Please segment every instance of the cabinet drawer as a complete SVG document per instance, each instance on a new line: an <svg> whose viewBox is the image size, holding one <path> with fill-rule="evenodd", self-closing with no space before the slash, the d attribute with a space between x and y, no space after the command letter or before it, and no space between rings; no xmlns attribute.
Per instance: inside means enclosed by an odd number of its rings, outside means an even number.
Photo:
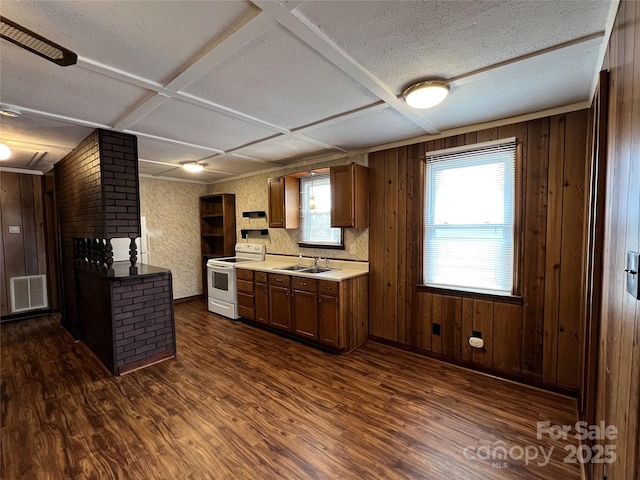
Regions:
<svg viewBox="0 0 640 480"><path fill-rule="evenodd" d="M274 285L289 287L290 283L290 278L292 278L288 275L280 274L268 274L269 284Z"/></svg>
<svg viewBox="0 0 640 480"><path fill-rule="evenodd" d="M241 305L238 305L238 315L242 317L251 320L255 320L255 312L253 308L249 308L245 306Z"/></svg>
<svg viewBox="0 0 640 480"><path fill-rule="evenodd" d="M314 279L310 279L301 277L297 277L293 276L291 280L291 286L293 289L316 293L317 288L317 281Z"/></svg>
<svg viewBox="0 0 640 480"><path fill-rule="evenodd" d="M253 308L254 306L254 299L253 295L249 295L244 293L238 293L237 295L238 301L238 305L241 305L249 308Z"/></svg>
<svg viewBox="0 0 640 480"><path fill-rule="evenodd" d="M265 272L256 271L255 273L254 271L255 277L255 281L258 282L263 283L267 283L268 279L268 274Z"/></svg>
<svg viewBox="0 0 640 480"><path fill-rule="evenodd" d="M239 279L243 280L252 281L253 279L254 273L252 270L240 269L236 269L237 277Z"/></svg>
<svg viewBox="0 0 640 480"><path fill-rule="evenodd" d="M320 280L319 285L318 294L333 295L337 296L339 292L339 283L331 281L324 280Z"/></svg>
<svg viewBox="0 0 640 480"><path fill-rule="evenodd" d="M238 279L237 282L237 288L239 292L244 292L252 294L253 292L253 282L251 281L242 280Z"/></svg>

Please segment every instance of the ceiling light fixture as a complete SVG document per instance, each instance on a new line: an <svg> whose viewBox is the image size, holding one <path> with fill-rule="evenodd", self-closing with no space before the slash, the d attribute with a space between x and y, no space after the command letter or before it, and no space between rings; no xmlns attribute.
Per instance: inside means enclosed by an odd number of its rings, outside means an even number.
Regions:
<svg viewBox="0 0 640 480"><path fill-rule="evenodd" d="M77 54L14 22L4 17L0 16L0 37L14 44L46 59L58 65L63 66L74 65L77 61Z"/></svg>
<svg viewBox="0 0 640 480"><path fill-rule="evenodd" d="M6 144L2 143L0 143L0 160L5 160L9 159L12 153L10 149Z"/></svg>
<svg viewBox="0 0 640 480"><path fill-rule="evenodd" d="M22 113L21 112L18 108L8 105L0 105L0 115L1 115L13 118L21 117Z"/></svg>
<svg viewBox="0 0 640 480"><path fill-rule="evenodd" d="M446 98L450 90L450 86L447 82L439 80L432 80L428 81L424 81L408 87L403 93L403 97L407 104L412 107L418 109L423 109L430 108L439 104Z"/></svg>
<svg viewBox="0 0 640 480"><path fill-rule="evenodd" d="M181 163L182 168L186 171L193 173L197 173L203 171L206 164L201 163L194 161L188 161L190 162L185 162Z"/></svg>

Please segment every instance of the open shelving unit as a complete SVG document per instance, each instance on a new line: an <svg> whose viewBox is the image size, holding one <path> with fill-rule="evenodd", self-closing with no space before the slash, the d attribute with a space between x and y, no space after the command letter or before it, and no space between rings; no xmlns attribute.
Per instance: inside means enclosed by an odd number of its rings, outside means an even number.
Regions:
<svg viewBox="0 0 640 480"><path fill-rule="evenodd" d="M235 195L223 193L204 196L200 197L200 220L201 252L203 260L203 286L206 296L206 262L211 258L230 256L235 255L236 231Z"/></svg>
<svg viewBox="0 0 640 480"><path fill-rule="evenodd" d="M236 241L235 195L231 194L215 194L200 197L200 222L202 255L204 259L234 255L234 248Z"/></svg>

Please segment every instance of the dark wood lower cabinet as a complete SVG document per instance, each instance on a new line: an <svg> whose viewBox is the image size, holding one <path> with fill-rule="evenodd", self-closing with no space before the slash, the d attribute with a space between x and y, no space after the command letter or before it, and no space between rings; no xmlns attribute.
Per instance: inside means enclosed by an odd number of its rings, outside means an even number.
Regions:
<svg viewBox="0 0 640 480"><path fill-rule="evenodd" d="M338 299L336 296L323 295L318 296L318 319L319 341L324 344L336 348L341 348L340 327L340 321Z"/></svg>
<svg viewBox="0 0 640 480"><path fill-rule="evenodd" d="M268 288L265 283L255 283L255 321L264 324L269 324L269 311Z"/></svg>
<svg viewBox="0 0 640 480"><path fill-rule="evenodd" d="M299 290L292 290L292 306L294 333L310 339L316 340L318 336L317 294Z"/></svg>
<svg viewBox="0 0 640 480"><path fill-rule="evenodd" d="M368 335L368 279L367 275L340 281L313 279L276 273L256 272L253 283L248 282L252 275L247 271L238 275L238 291L239 313L243 318L289 332L298 337L340 351L350 351L365 343Z"/></svg>
<svg viewBox="0 0 640 480"><path fill-rule="evenodd" d="M254 303L254 287L253 278L254 280L253 272L249 270L237 270L237 307L238 313L241 317L254 320L255 316Z"/></svg>
<svg viewBox="0 0 640 480"><path fill-rule="evenodd" d="M273 285L269 285L269 315L270 325L274 327L288 331L291 331L291 318L290 299L289 288Z"/></svg>

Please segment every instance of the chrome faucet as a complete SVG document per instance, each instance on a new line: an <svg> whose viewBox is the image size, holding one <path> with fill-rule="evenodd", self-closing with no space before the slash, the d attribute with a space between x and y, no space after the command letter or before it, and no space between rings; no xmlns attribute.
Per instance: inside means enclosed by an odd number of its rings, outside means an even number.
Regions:
<svg viewBox="0 0 640 480"><path fill-rule="evenodd" d="M314 257L313 260L314 264L313 262L314 267L317 267L318 265L318 263L320 259L320 257Z"/></svg>

